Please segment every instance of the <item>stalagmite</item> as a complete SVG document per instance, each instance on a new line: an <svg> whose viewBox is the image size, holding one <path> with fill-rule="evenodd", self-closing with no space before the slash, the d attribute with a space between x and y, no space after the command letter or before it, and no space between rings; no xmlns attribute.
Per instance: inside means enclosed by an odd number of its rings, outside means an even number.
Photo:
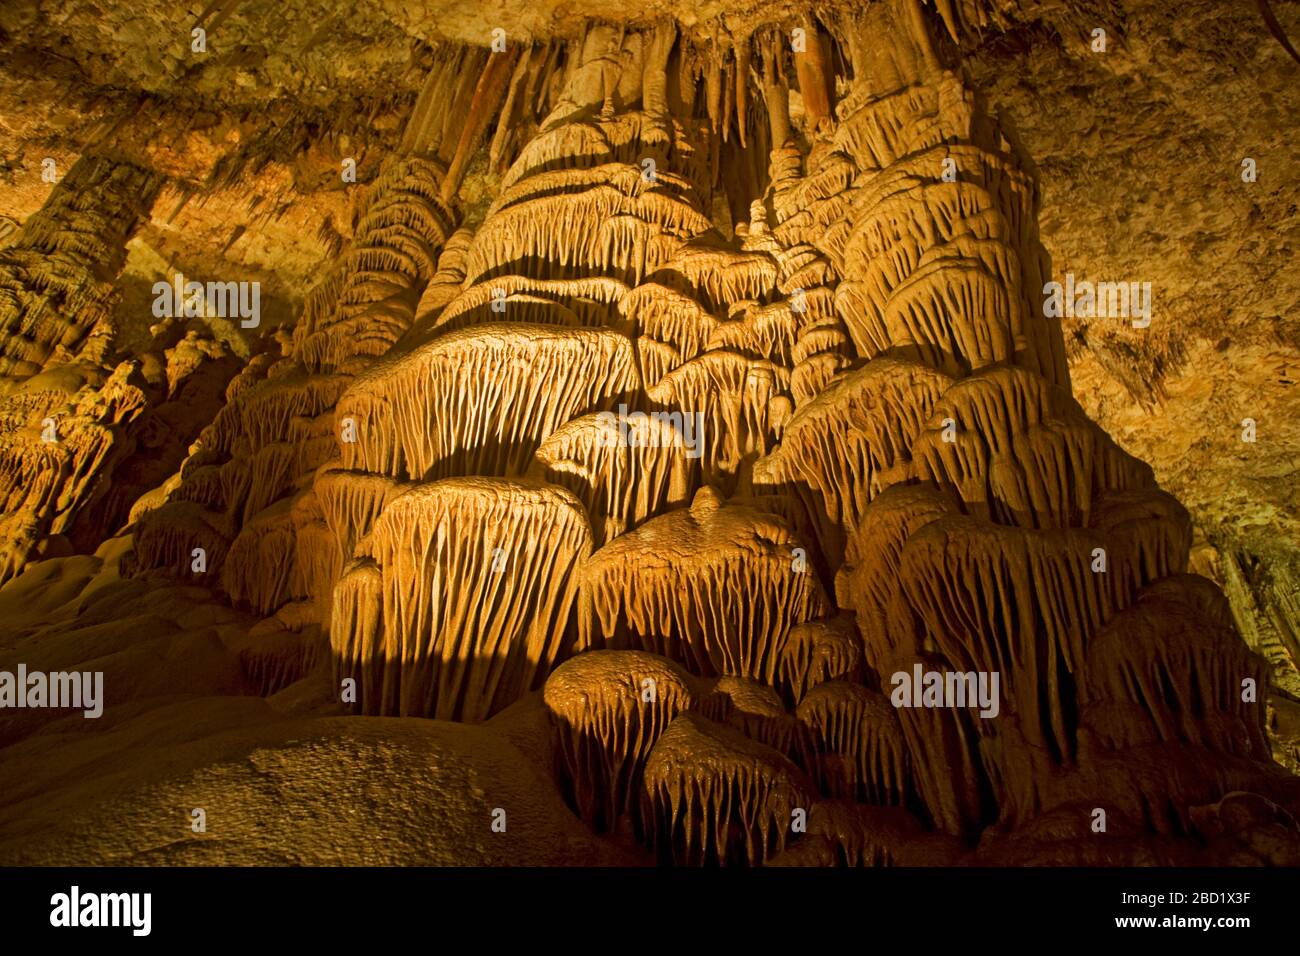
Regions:
<svg viewBox="0 0 1300 956"><path fill-rule="evenodd" d="M70 359L93 328L109 322L114 299L112 281L125 264L126 244L158 194L162 179L152 172L102 156L81 157L56 185L42 208L30 217L0 252L0 374L11 383L28 378L49 364Z"/></svg>

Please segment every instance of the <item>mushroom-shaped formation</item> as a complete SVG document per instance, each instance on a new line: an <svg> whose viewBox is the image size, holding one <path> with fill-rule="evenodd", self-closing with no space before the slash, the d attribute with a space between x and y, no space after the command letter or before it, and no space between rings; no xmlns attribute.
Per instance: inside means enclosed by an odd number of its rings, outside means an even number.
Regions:
<svg viewBox="0 0 1300 956"><path fill-rule="evenodd" d="M1208 580L1194 575L1174 575L1144 587L1133 604L1112 618L1091 641L1080 682L1081 720L1100 746L1119 749L1156 741L1181 741L1236 755L1266 759L1269 751L1258 693L1267 680L1265 662L1236 637L1227 600Z"/></svg>
<svg viewBox="0 0 1300 956"><path fill-rule="evenodd" d="M778 668L778 681L793 703L798 704L812 688L824 682L837 680L856 681L860 678L863 653L861 640L851 618L842 614L836 618L801 623L790 629Z"/></svg>
<svg viewBox="0 0 1300 956"><path fill-rule="evenodd" d="M700 241L683 246L671 263L661 271L650 275L648 280L668 286L676 291L718 303L728 303L746 299L758 301L768 298L776 289L778 278L778 267L774 258L765 252L737 252Z"/></svg>
<svg viewBox="0 0 1300 956"><path fill-rule="evenodd" d="M312 487L319 500L324 522L335 537L335 547L344 561L354 557L357 544L370 533L375 521L390 502L410 487L386 476L346 470L336 466L326 465L318 473Z"/></svg>
<svg viewBox="0 0 1300 956"><path fill-rule="evenodd" d="M627 332L627 322L619 312L620 304L628 293L628 286L615 278L600 276L565 279L548 279L517 275L501 275L463 290L440 311L430 328L443 333L476 325L504 321L573 327L610 328Z"/></svg>
<svg viewBox="0 0 1300 956"><path fill-rule="evenodd" d="M706 480L719 480L734 476L746 456L766 453L784 426L792 407L788 397L788 371L765 360L752 360L736 352L717 350L708 352L686 362L665 375L646 392L651 400L697 418L703 457L702 466Z"/></svg>
<svg viewBox="0 0 1300 956"><path fill-rule="evenodd" d="M701 691L698 712L709 719L729 725L753 739L792 757L795 751L797 722L786 710L779 696L773 688L746 678L725 675L709 682Z"/></svg>
<svg viewBox="0 0 1300 956"><path fill-rule="evenodd" d="M638 381L630 339L614 331L507 323L475 326L440 336L405 356L371 367L339 401L337 417L355 422L355 441L341 445L344 467L417 480L428 480L455 474L523 475L539 443L564 423L588 410L607 408L636 389Z"/></svg>
<svg viewBox="0 0 1300 956"><path fill-rule="evenodd" d="M647 519L689 501L699 484L700 435L693 419L678 412L657 411L648 413L637 411L618 416L613 412L584 416L562 426L543 441L536 454L536 469L544 480L569 488L583 501L592 524L593 535L598 546L642 524Z"/></svg>
<svg viewBox="0 0 1300 956"><path fill-rule="evenodd" d="M546 680L542 697L557 732L560 768L569 799L585 822L599 830L613 830L625 813L638 814L641 777L647 755L675 717L694 706L690 675L669 660L645 652L598 650L577 655L557 667Z"/></svg>
<svg viewBox="0 0 1300 956"><path fill-rule="evenodd" d="M796 711L802 732L800 736L801 765L807 770L822 792L829 796L882 805L903 805L908 789L908 754L905 739L893 707L885 696L862 685L832 680L814 687L802 700Z"/></svg>
<svg viewBox="0 0 1300 956"><path fill-rule="evenodd" d="M815 398L800 407L786 426L779 446L754 465L754 481L760 490L797 494L813 518L823 552L834 561L845 552L845 535L857 526L870 501L890 484L907 479L913 443L951 379L923 365L882 358L836 378Z"/></svg>
<svg viewBox="0 0 1300 956"><path fill-rule="evenodd" d="M741 505L722 505L713 489L702 488L689 509L681 509L650 520L636 530L611 541L594 554L583 568L580 625L585 636L584 645L638 648L661 654L706 677L724 674L749 677L771 685L789 629L800 622L826 616L829 606L815 575L806 568L806 544L795 538L779 518Z"/></svg>
<svg viewBox="0 0 1300 956"><path fill-rule="evenodd" d="M1069 393L1022 369L1003 367L984 371L952 386L932 413L927 427L912 447L918 477L955 490L969 513L984 515L996 522L1030 528L1088 526L1096 500L1107 493L1154 487L1150 467L1126 454L1087 417Z"/></svg>
<svg viewBox="0 0 1300 956"><path fill-rule="evenodd" d="M1083 666L1088 640L1106 620L1129 603L1140 587L1152 580L1184 569L1191 534L1185 510L1162 491L1112 494L1096 504L1091 527L1036 531L1000 526L957 514L940 519L917 530L902 551L902 575L909 584L908 598L925 631L958 670L1001 674L1003 716L1018 715L1027 741L1035 751L1069 756L1074 746L1073 684ZM913 627L912 621L899 621L897 627Z"/></svg>
<svg viewBox="0 0 1300 956"><path fill-rule="evenodd" d="M696 299L657 283L645 282L626 292L620 303L621 314L637 329L637 350L647 387L656 384L669 372L701 353L718 322Z"/></svg>
<svg viewBox="0 0 1300 956"><path fill-rule="evenodd" d="M243 677L261 696L269 696L308 675L327 654L327 641L316 624L317 610L309 601L285 604L275 615L254 626L244 635L232 642L230 650L235 651Z"/></svg>
<svg viewBox="0 0 1300 956"><path fill-rule="evenodd" d="M221 579L224 588L236 604L247 604L260 614L269 614L290 598L306 596L291 591L296 552L295 531L292 501L286 498L269 507L249 521L235 538L221 567Z"/></svg>
<svg viewBox="0 0 1300 956"><path fill-rule="evenodd" d="M682 865L760 865L781 851L793 837L797 812L811 808L813 790L797 767L777 751L749 739L738 731L691 713L675 719L653 748L644 771L644 815L651 845L662 861Z"/></svg>
<svg viewBox="0 0 1300 956"><path fill-rule="evenodd" d="M554 170L532 176L513 191L507 191L490 211L475 240L466 263L467 278L476 283L504 263L551 261L620 276L633 284L673 260L684 238L708 230L712 223L664 184L667 178L656 175L651 183L634 167L612 163L606 167Z"/></svg>
<svg viewBox="0 0 1300 956"><path fill-rule="evenodd" d="M194 502L182 501L169 502L144 514L137 523L134 538L134 563L137 569L165 569L179 575L190 575L197 583L210 583L216 579L233 536L231 523L221 515L215 515Z"/></svg>
<svg viewBox="0 0 1300 956"><path fill-rule="evenodd" d="M849 537L847 553L850 561L836 577L836 598L841 607L855 609L867 664L879 671L881 658L920 651L919 632L909 600L907 582L902 573L902 556L906 544L919 529L953 512L952 503L928 485L892 485L874 499L864 512L855 533Z"/></svg>
<svg viewBox="0 0 1300 956"><path fill-rule="evenodd" d="M392 500L378 518L362 551L376 563L381 578L379 631L363 641L346 630L354 622L370 625L374 610L353 605L357 593L346 577L340 585L350 591L331 634L333 648L345 675L377 658L384 668L381 696L360 702L365 713L477 721L485 719L535 687L571 646L568 623L576 585L574 571L591 551L591 533L581 505L571 493L557 486L485 478L454 478L418 486Z"/></svg>

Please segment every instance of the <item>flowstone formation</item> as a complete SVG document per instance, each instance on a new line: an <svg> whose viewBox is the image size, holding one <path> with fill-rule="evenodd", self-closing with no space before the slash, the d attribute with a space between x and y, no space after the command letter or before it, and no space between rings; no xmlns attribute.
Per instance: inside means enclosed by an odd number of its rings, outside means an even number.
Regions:
<svg viewBox="0 0 1300 956"><path fill-rule="evenodd" d="M573 40L440 50L393 155L357 201L349 244L307 298L293 332L220 379L225 401L167 478L128 507L101 505L102 539L130 521L129 574L205 586L260 622L239 646L244 677L265 697L327 669L346 714L479 723L540 706L555 788L582 823L665 864L1300 863L1300 783L1272 762L1266 731L1267 665L1243 644L1219 589L1189 572L1190 517L1072 398L1061 328L1040 300L1052 267L1037 235L1038 186L1025 161L962 78L955 43L996 17L978 0L881 0L841 12L711 28L591 23ZM114 250L94 251L57 195L0 255L5 332L6 426L17 435L64 401L78 425L53 452L8 443L0 456L6 520L20 530L0 574L17 574L46 533L63 533L104 494L132 422L163 407L126 365L105 376L81 344L98 325ZM84 171L94 242L120 247L152 185L144 172L105 163Z"/></svg>

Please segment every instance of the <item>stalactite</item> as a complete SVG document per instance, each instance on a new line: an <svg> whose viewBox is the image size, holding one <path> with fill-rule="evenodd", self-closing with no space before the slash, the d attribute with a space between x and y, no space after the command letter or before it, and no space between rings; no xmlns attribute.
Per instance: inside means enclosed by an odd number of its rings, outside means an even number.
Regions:
<svg viewBox="0 0 1300 956"><path fill-rule="evenodd" d="M816 25L805 21L806 42L802 52L796 51L794 59L800 91L803 101L804 109L813 128L832 116L833 81L822 35Z"/></svg>
<svg viewBox="0 0 1300 956"><path fill-rule="evenodd" d="M999 368L958 383L947 391L930 417L930 426L913 442L917 476L954 489L969 511L990 517L993 521L1027 527L1086 527L1091 524L1094 497L1110 491L1135 491L1155 485L1149 467L1126 454L1086 417L1073 398L1040 377L1014 368Z"/></svg>
<svg viewBox="0 0 1300 956"><path fill-rule="evenodd" d="M465 122L440 188L440 198L445 203L450 202L460 187L471 154L487 127L505 95L516 62L520 56L520 48L514 47L500 53L494 52L489 56L487 67L480 76L470 103Z"/></svg>
<svg viewBox="0 0 1300 956"><path fill-rule="evenodd" d="M665 374L647 393L651 400L701 417L703 432L696 436L703 444L702 468L706 479L720 481L736 473L744 458L769 452L793 410L784 394L788 389L788 372L766 361L751 361L734 352L719 350L705 353Z"/></svg>

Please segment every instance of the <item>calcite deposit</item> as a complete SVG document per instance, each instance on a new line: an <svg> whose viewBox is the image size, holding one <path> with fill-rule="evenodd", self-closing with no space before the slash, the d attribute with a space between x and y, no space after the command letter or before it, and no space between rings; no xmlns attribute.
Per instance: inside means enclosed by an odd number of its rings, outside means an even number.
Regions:
<svg viewBox="0 0 1300 956"><path fill-rule="evenodd" d="M976 78L1005 50L1090 33L1094 10L1121 45L1124 4L927 0L730 4L709 20L669 1L640 16L604 1L498 23L426 5L355 4L349 27L308 32L293 59L233 55L263 5L219 4L201 18L207 47L198 51L178 13L102 11L104 34L74 49L92 72L60 81L137 91L139 103L89 100L51 165L57 174L0 234L0 669L103 671L108 720L68 741L68 713L1 710L0 862L673 864L677 866L1052 864L1300 864L1300 777L1295 776L1295 594L1248 589L1207 542L1203 516L1160 485L1163 474L1107 432L1071 366L1115 332L1044 306L1057 270L1041 229L1045 180L1017 127L993 108ZM260 312L161 307L144 291L172 279L258 285ZM40 117L35 98L1 127L5 181L30 187L44 165L7 159L70 118ZM0 15L0 46L22 47L2 82L30 93L42 3ZM153 17L176 34L159 73L95 52L108 34L139 43ZM148 124L189 94L204 114L171 138ZM251 806L268 815L313 812L324 835L250 824ZM396 827L407 805L432 809L437 838ZM280 788L271 802L231 767L245 759ZM90 835L109 813L129 822L110 839ZM1070 241L1108 248L1104 230L1076 230ZM55 810L41 809L27 780L51 786ZM204 807L210 830L190 826L190 807ZM347 783L349 772L376 783L367 796ZM1271 10L1257 28L1286 37Z"/></svg>

